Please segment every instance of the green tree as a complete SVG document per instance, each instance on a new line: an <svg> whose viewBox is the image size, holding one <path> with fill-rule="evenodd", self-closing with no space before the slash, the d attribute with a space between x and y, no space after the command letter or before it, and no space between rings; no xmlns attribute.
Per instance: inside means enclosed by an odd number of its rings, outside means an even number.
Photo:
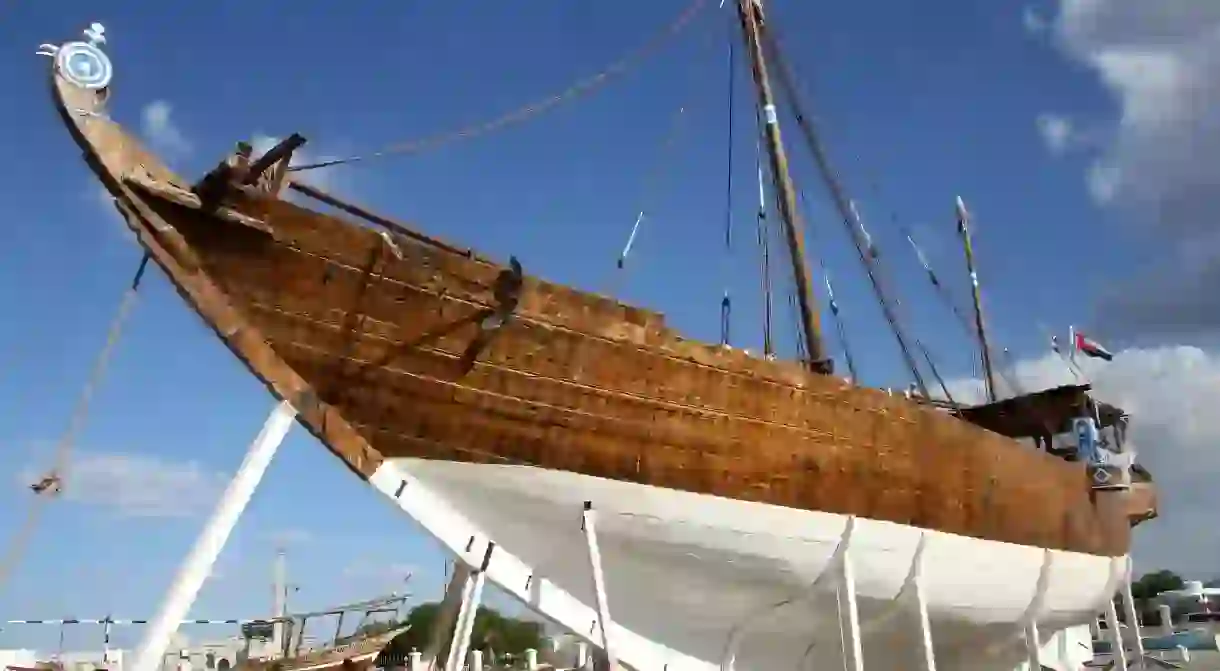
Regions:
<svg viewBox="0 0 1220 671"><path fill-rule="evenodd" d="M1169 570L1158 570L1142 576L1132 584L1132 597L1138 601L1148 600L1166 591L1178 590L1184 588L1184 581L1179 575Z"/></svg>

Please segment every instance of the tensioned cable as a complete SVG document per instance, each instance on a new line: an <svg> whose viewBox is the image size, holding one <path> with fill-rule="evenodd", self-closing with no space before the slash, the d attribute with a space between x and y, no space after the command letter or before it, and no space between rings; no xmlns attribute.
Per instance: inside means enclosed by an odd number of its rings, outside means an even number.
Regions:
<svg viewBox="0 0 1220 671"><path fill-rule="evenodd" d="M707 4L707 0L694 0L681 14L647 42L611 64L596 74L579 80L560 92L545 98L531 102L490 120L416 139L393 144L371 153L289 167L288 172L299 172L358 162L391 155L412 154L482 135L527 121L564 103L599 89L614 79L628 72L659 50L686 28Z"/></svg>

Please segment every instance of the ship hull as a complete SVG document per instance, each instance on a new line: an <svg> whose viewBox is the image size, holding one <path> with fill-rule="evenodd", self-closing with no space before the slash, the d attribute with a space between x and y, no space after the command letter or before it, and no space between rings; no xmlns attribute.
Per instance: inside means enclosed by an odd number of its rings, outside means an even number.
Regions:
<svg viewBox="0 0 1220 671"><path fill-rule="evenodd" d="M97 113L98 97L57 77L53 81L60 113L145 250L222 340L276 396L294 403L303 424L354 471L367 479L383 458L422 457L451 461L522 464L702 494L857 516L992 540L1108 556L1124 556L1131 540L1122 495L1091 495L1083 468L896 395L809 372L796 363L764 360L733 349L689 341L665 326L662 315L524 275L510 301L498 290L509 269L402 227L382 232L242 185L222 183L215 194L190 188L119 125Z"/></svg>
<svg viewBox="0 0 1220 671"><path fill-rule="evenodd" d="M416 480L409 487L423 487L509 554L593 611L596 603L580 513L586 500L593 504L610 616L616 625L658 645L669 669L719 667L735 639L735 669L839 668L842 654L837 596L842 555L849 556L858 603L864 669L910 668L920 654L921 631L912 598L915 575L922 585L938 669L1013 669L1026 658L1025 625L1036 619L1043 645L1064 629L1089 623L1113 592L1127 565L1127 560L975 539L887 522L773 506L523 466L502 466L397 458L386 465ZM432 530L444 542L449 534L462 535L448 524ZM1043 664L1058 669L1059 650L1044 654ZM576 632L598 641L595 631Z"/></svg>
<svg viewBox="0 0 1220 671"><path fill-rule="evenodd" d="M1130 538L1122 494L1090 493L1083 469L904 398L722 347L691 342L666 327L660 315L524 276L513 301L498 297L506 268L404 230L378 231L230 182L208 197L185 184L102 111L102 99L52 75L59 113L142 246L190 305L275 396L294 405L303 424L352 471L401 503L420 488L433 488L461 514L468 538L446 537L445 544L468 564L479 565L477 537L529 558L491 566L486 575L530 604L543 577L571 607L561 619L551 607L537 608L577 632L588 629L592 604L576 505L588 499L605 512L611 614L637 641L658 641L622 658L639 669L707 669L720 665L730 632L740 627L739 668L773 669L834 644L840 623L824 603L840 579L818 580L847 556L855 569L863 631L872 654L902 667L914 646L907 617L887 617L917 563L924 567L928 612L941 668L1010 668L1020 649L1018 627L1036 621L1047 632L1086 620L1114 589L1114 567L1124 562ZM407 511L434 534L452 534L455 522L427 523L427 509ZM494 315L501 325L488 335L483 325Z"/></svg>

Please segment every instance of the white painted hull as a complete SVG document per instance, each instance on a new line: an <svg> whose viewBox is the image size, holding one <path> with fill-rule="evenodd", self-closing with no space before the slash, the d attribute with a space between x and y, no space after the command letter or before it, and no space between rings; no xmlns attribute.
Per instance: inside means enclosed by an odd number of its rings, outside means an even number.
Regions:
<svg viewBox="0 0 1220 671"><path fill-rule="evenodd" d="M1093 656L1083 649L1060 661L1065 639L1049 640L1059 630L1091 621L1116 589L1127 568L1127 560L1042 549L964 537L895 524L714 497L537 468L401 459L384 464L372 480L443 542L477 567L489 539L497 545L486 577L582 636L595 637L596 610L581 520L582 502L591 501L595 508L616 654L639 671L721 668L732 632L737 640L734 668L741 670L841 668L842 648L836 594L836 551L846 538L858 599L863 663L866 669L919 668L921 634L913 597L913 566L919 564L938 669L1015 669L1027 658L1023 626L1033 617L1046 646L1042 664L1065 670Z"/></svg>

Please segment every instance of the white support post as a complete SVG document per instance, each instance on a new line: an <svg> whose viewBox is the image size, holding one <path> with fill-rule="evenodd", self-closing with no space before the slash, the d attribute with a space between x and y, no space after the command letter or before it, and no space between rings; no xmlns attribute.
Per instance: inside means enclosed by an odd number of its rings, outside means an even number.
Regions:
<svg viewBox="0 0 1220 671"><path fill-rule="evenodd" d="M1039 670L1043 668L1041 660L1041 648L1040 637L1037 622L1033 621L1028 624L1025 630L1025 639L1029 669L1033 671Z"/></svg>
<svg viewBox="0 0 1220 671"><path fill-rule="evenodd" d="M538 665L537 650L532 648L525 649L525 659L526 671L537 671Z"/></svg>
<svg viewBox="0 0 1220 671"><path fill-rule="evenodd" d="M287 631L287 624L285 620L287 613L287 577L286 554L282 548L277 551L273 569L273 626L272 647L276 658L284 656L288 643L286 639Z"/></svg>
<svg viewBox="0 0 1220 671"><path fill-rule="evenodd" d="M157 671L171 638L188 612L220 553L296 417L297 411L286 401L278 404L268 417L261 431L249 448L246 456L186 559L180 568L157 615L150 623L136 653L132 671Z"/></svg>
<svg viewBox="0 0 1220 671"><path fill-rule="evenodd" d="M736 657L744 632L743 623L740 623L731 630L727 639L725 647L720 664L720 671L735 671L735 663Z"/></svg>
<svg viewBox="0 0 1220 671"><path fill-rule="evenodd" d="M917 572L914 582L915 606L919 629L921 671L936 671L936 665L933 641L927 605L927 598L924 583L921 575Z"/></svg>
<svg viewBox="0 0 1220 671"><path fill-rule="evenodd" d="M607 600L604 577L599 546L595 526L596 518L591 501L585 501L582 513L582 526L587 545L594 592L598 614L598 625L602 649L610 671L614 671L618 666L616 657L613 651L608 632L611 620Z"/></svg>
<svg viewBox="0 0 1220 671"><path fill-rule="evenodd" d="M1128 570L1127 580L1124 580L1122 596L1126 618L1132 635L1134 657L1141 665L1145 655L1145 651L1143 646L1141 629L1135 604L1131 589L1131 574Z"/></svg>
<svg viewBox="0 0 1220 671"><path fill-rule="evenodd" d="M103 648L103 664L108 670L111 663L111 650L110 646L111 642L112 624L111 616L108 614L103 624L104 641Z"/></svg>
<svg viewBox="0 0 1220 671"><path fill-rule="evenodd" d="M409 652L407 667L408 671L425 671L426 668L423 664L423 658L422 653L418 650L414 649Z"/></svg>
<svg viewBox="0 0 1220 671"><path fill-rule="evenodd" d="M472 586L471 569L464 562L456 561L436 619L429 634L429 644L421 656L422 667L415 671L439 671L437 667L437 659L446 642L451 641L458 622L460 611Z"/></svg>
<svg viewBox="0 0 1220 671"><path fill-rule="evenodd" d="M466 581L462 606L459 612L458 621L450 646L449 655L445 671L460 671L469 651L471 637L486 580L486 572L495 548L495 542L489 542L480 568L472 571L473 580Z"/></svg>
<svg viewBox="0 0 1220 671"><path fill-rule="evenodd" d="M863 671L862 648L859 615L853 564L850 547L846 547L840 560L837 590L838 608L843 638L843 659L845 671Z"/></svg>
<svg viewBox="0 0 1220 671"><path fill-rule="evenodd" d="M1128 671L1127 656L1125 651L1119 626L1116 608L1112 600L1107 602L1105 613L1105 618L1111 641L1114 671Z"/></svg>
<svg viewBox="0 0 1220 671"><path fill-rule="evenodd" d="M1173 621L1171 608L1165 604L1160 604L1157 609L1160 620L1161 634L1165 636L1170 636L1174 634L1175 630Z"/></svg>
<svg viewBox="0 0 1220 671"><path fill-rule="evenodd" d="M469 671L483 671L483 666L482 651L477 649L469 651Z"/></svg>

